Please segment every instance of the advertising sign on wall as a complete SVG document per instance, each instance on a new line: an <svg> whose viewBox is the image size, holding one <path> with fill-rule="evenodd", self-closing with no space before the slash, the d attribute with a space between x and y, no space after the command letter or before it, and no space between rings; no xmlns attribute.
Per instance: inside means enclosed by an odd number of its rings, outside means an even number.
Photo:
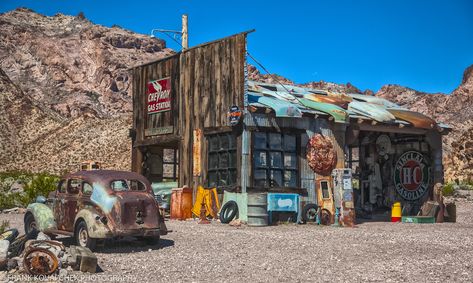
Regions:
<svg viewBox="0 0 473 283"><path fill-rule="evenodd" d="M148 82L147 87L146 93L147 101L147 110L148 114L151 114L163 112L171 110L171 82L170 78L161 79Z"/></svg>
<svg viewBox="0 0 473 283"><path fill-rule="evenodd" d="M394 177L394 181L397 192L405 199L410 201L419 199L424 195L429 188L430 184L430 168L429 163L425 157L420 153L416 151L408 151L401 155L395 164Z"/></svg>

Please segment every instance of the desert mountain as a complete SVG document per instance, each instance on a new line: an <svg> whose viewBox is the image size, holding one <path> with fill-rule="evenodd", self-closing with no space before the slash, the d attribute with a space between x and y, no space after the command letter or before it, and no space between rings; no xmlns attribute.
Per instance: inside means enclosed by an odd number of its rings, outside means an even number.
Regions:
<svg viewBox="0 0 473 283"><path fill-rule="evenodd" d="M125 30L117 26L110 28L93 24L81 14L75 16L57 15L49 17L38 14L28 9L21 8L0 15L0 109L0 171L19 169L38 171L46 170L58 173L75 168L80 161L91 159L102 161L107 168L129 169L130 159L130 139L127 134L131 124L131 79L126 69L146 62L156 60L174 53L163 40ZM398 85L386 85L374 94L428 115L453 127L454 131L444 139L446 175L449 179L457 178L464 179L473 175L473 108L469 107L473 101L473 66L466 70L461 85L450 94L426 94ZM302 86L338 92L362 92L350 83L340 84L320 81L307 83ZM249 65L248 72L250 79L274 83L278 81L289 84L295 83L278 75L263 75L253 66ZM368 89L364 94L373 95Z"/></svg>

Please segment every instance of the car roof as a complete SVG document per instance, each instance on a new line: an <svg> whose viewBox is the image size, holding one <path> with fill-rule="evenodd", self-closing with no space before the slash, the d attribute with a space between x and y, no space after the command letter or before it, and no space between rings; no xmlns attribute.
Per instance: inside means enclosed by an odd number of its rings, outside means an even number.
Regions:
<svg viewBox="0 0 473 283"><path fill-rule="evenodd" d="M69 179L78 178L94 182L104 183L108 183L114 180L121 179L135 179L145 183L146 185L150 185L149 184L148 180L143 176L139 174L134 172L113 170L85 170L72 173L68 174L63 177L65 179Z"/></svg>

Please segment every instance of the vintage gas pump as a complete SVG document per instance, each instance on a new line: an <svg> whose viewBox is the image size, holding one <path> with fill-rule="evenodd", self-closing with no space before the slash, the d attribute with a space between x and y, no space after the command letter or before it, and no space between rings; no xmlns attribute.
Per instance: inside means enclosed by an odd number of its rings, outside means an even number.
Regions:
<svg viewBox="0 0 473 283"><path fill-rule="evenodd" d="M333 185L333 191L335 211L335 225L340 224L345 226L353 227L355 219L355 214L353 198L352 177L352 172L350 168L342 168L340 169L335 169L332 171Z"/></svg>

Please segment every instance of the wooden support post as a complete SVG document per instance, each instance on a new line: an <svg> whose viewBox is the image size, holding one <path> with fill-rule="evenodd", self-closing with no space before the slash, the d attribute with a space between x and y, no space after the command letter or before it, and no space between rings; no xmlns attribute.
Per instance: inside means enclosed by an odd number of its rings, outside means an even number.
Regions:
<svg viewBox="0 0 473 283"><path fill-rule="evenodd" d="M188 49L188 18L187 14L183 14L182 17L182 46L183 50Z"/></svg>

